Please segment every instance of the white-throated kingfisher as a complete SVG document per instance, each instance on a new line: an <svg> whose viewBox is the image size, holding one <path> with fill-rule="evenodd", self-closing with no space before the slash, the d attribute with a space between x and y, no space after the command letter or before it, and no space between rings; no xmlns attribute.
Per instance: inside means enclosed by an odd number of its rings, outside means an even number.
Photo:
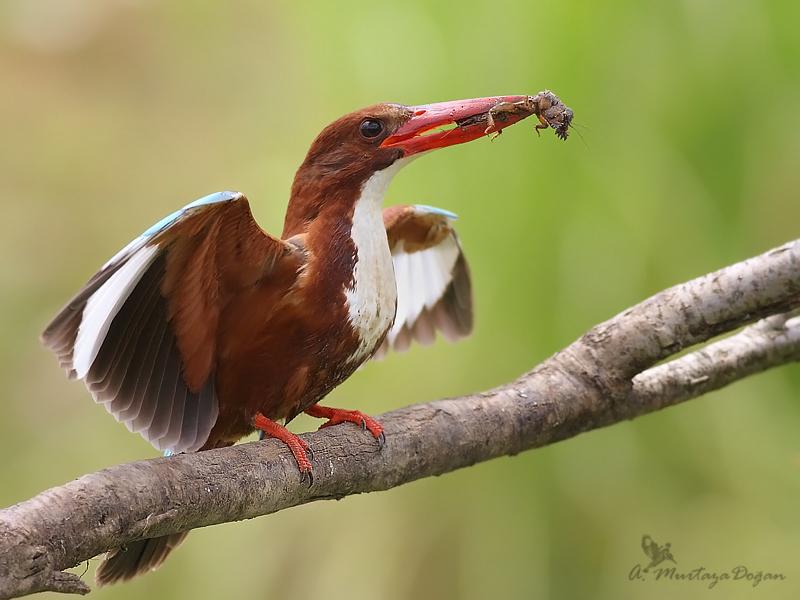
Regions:
<svg viewBox="0 0 800 600"><path fill-rule="evenodd" d="M324 426L348 421L364 425L382 445L382 425L360 412L323 407L316 404L367 360L393 347L404 351L413 339L431 344L438 329L448 341L457 341L472 332L473 312L470 274L449 212L424 206L397 206L381 210L387 187L397 172L421 153L473 140L517 122L536 111L507 108L531 104L530 96L504 96L416 106L380 104L346 115L325 128L313 143L294 180L281 238L268 235L255 223L245 195L222 191L191 203L151 227L111 259L56 316L41 337L72 378L82 378L92 395L119 421L163 451L179 453L229 446L257 429L288 444L303 474L312 475L305 442L282 426L301 412L328 419ZM97 584L113 583L156 568L187 533L131 543L125 551L112 550L97 570Z"/></svg>

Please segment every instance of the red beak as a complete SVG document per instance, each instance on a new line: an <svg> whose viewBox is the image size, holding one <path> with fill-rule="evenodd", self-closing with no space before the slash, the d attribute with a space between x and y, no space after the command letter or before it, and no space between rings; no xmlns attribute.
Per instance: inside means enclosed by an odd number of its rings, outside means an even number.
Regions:
<svg viewBox="0 0 800 600"><path fill-rule="evenodd" d="M529 96L500 96L438 103L411 107L412 117L394 134L385 139L380 146L385 148L398 147L404 149L406 156L430 150L446 147L471 141L488 134L499 131L533 114L532 110L503 111L501 119L495 119L493 109L511 104L521 106L529 101ZM450 124L456 124L452 129L427 133L432 130Z"/></svg>

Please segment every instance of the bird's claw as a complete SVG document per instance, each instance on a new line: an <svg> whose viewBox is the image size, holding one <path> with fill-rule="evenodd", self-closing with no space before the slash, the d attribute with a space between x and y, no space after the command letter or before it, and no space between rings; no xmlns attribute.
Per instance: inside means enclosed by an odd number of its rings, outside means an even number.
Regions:
<svg viewBox="0 0 800 600"><path fill-rule="evenodd" d="M369 430L382 446L381 439L383 428L375 419L358 411L331 408L315 405L305 411L308 414L313 417L329 419L318 428L321 429L346 422L350 422L361 426L362 430ZM385 444L385 435L383 438Z"/></svg>
<svg viewBox="0 0 800 600"><path fill-rule="evenodd" d="M307 477L308 481L308 488L310 489L313 485L314 480L313 476L313 472L310 470L301 470L301 482L305 482Z"/></svg>
<svg viewBox="0 0 800 600"><path fill-rule="evenodd" d="M259 431L259 438L263 439L268 437L278 439L285 443L291 452L296 462L301 475L302 480L304 481L307 473L309 482L309 488L313 483L312 467L310 461L314 459L313 452L307 442L289 431L284 427L265 417L259 413L254 420L254 425Z"/></svg>

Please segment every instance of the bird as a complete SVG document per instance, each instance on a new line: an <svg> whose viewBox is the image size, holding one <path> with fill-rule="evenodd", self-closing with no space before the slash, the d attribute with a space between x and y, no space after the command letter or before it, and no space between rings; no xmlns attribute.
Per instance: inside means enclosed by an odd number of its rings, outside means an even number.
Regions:
<svg viewBox="0 0 800 600"><path fill-rule="evenodd" d="M364 427L382 447L386 438L380 423L361 412L320 406L319 402L370 358L381 358L391 349L406 351L413 340L428 346L438 330L450 343L467 337L474 327L471 275L450 212L421 204L381 208L389 184L402 166L431 151L484 137L494 106L530 103L530 96L500 96L414 106L388 103L367 107L337 119L316 137L294 178L281 237L269 235L255 223L247 198L239 192L217 192L190 203L153 225L112 257L60 311L42 334L42 343L53 351L71 379L82 379L96 402L103 404L115 419L168 455L229 446L255 431L283 441L292 452L302 476L313 482L309 446L284 426L301 412L327 420L322 427L350 421ZM99 586L126 580L159 567L189 532L143 540L109 551L94 576ZM496 132L533 113L508 111L491 125Z"/></svg>
<svg viewBox="0 0 800 600"><path fill-rule="evenodd" d="M645 534L642 539L641 545L644 552L651 560L650 564L642 572L648 572L650 568L654 567L666 560L669 560L677 564L670 551L671 545L669 542L660 547L649 535Z"/></svg>

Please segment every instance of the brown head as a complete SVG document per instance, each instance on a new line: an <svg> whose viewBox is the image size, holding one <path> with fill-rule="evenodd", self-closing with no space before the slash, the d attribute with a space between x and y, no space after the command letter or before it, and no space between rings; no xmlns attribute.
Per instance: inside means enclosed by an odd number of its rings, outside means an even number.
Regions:
<svg viewBox="0 0 800 600"><path fill-rule="evenodd" d="M300 233L328 206L356 202L366 181L376 173L392 166L399 160L432 150L471 141L484 135L490 112L500 102L521 102L527 96L506 96L456 101L417 106L409 106L388 103L371 106L341 117L325 128L314 141L294 180L283 234L284 238ZM504 123L498 129L506 127L525 117L521 115ZM453 128L442 131L433 130L452 124Z"/></svg>

